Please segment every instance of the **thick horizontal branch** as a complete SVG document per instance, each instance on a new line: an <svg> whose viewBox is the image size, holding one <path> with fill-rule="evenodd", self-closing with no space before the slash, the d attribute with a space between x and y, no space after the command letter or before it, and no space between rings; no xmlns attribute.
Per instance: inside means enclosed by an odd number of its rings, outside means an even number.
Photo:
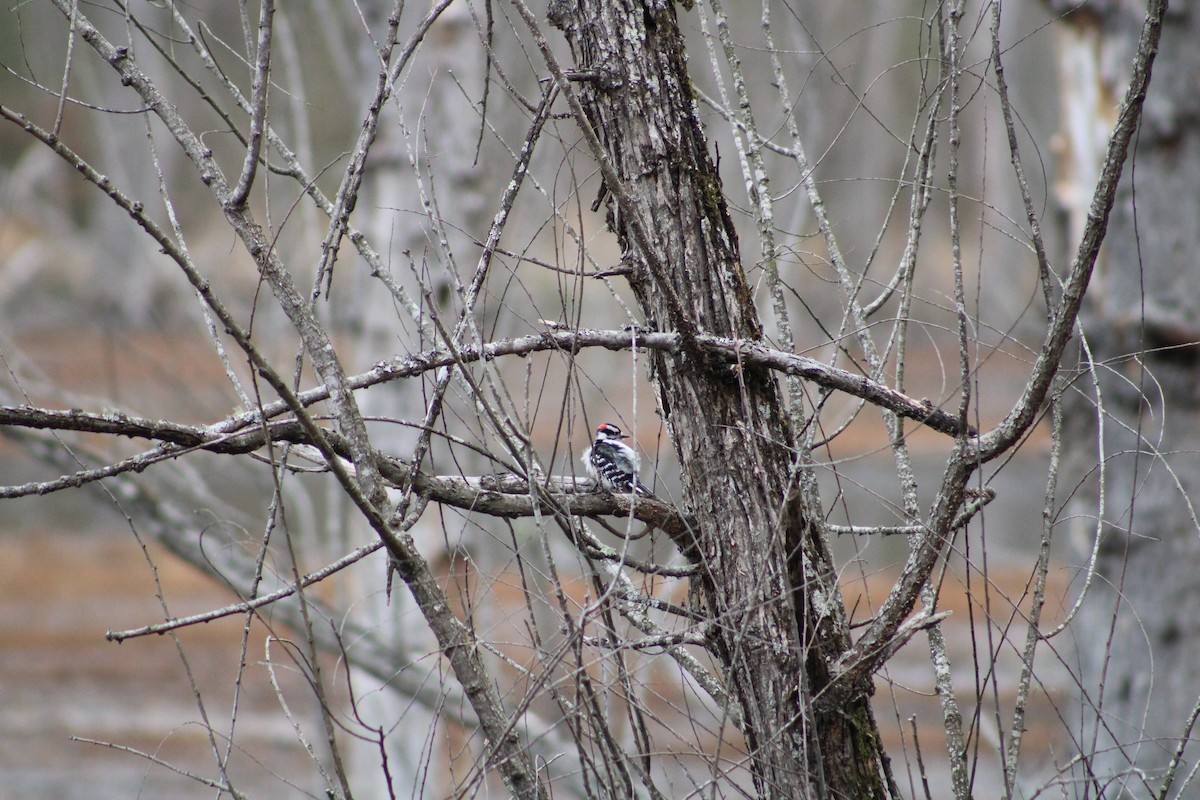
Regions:
<svg viewBox="0 0 1200 800"><path fill-rule="evenodd" d="M228 438L213 427L182 424L131 416L122 412L87 412L80 409L55 410L23 405L19 406L0 405L0 426L106 434L134 438L143 438L184 447L203 447L216 450L215 444ZM246 452L235 445L235 452Z"/></svg>
<svg viewBox="0 0 1200 800"><path fill-rule="evenodd" d="M442 504L489 515L510 518L527 517L554 511L570 515L591 517L610 516L632 518L663 530L673 537L685 555L695 548L689 535L690 522L672 506L659 500L626 494L611 494L598 490L592 479L569 476L548 476L537 481L533 491L525 480L515 475L491 475L478 477L434 476L418 473L413 482L414 491ZM402 485L412 467L399 459L381 455L376 463L381 475L388 484Z"/></svg>
<svg viewBox="0 0 1200 800"><path fill-rule="evenodd" d="M663 530L676 539L686 554L688 522L673 506L654 499L596 491L594 480L569 476L550 476L539 481L532 492L527 481L515 475L459 476L434 476L419 472L413 479L414 492L438 503L493 516L513 518L556 512L572 515L630 517ZM63 430L144 438L161 442L163 447L145 459L128 459L129 471L137 469L134 464L148 463L193 449L224 454L242 454L259 450L268 443L261 425L236 432L224 432L225 423L214 426L193 426L134 417L121 413L91 413L78 410L61 411L25 406L0 406L0 425L27 428ZM0 487L0 496L22 496L69 488L112 475L113 471L102 467L50 482L16 487ZM387 485L404 486L412 467L401 459L376 452L374 463ZM282 420L267 425L271 441L313 446L311 439L298 421ZM341 435L325 430L326 441L341 458L348 460L351 454L348 442Z"/></svg>
<svg viewBox="0 0 1200 800"><path fill-rule="evenodd" d="M635 346L672 353L680 350L679 334L669 333L582 329L550 332L460 347L456 354L443 350L430 350L379 363L373 369L347 379L348 387L355 390L399 379L415 377L441 367L549 351L576 353L586 348L627 349ZM957 418L924 400L918 401L861 375L830 366L811 358L774 349L759 343L700 334L696 340L702 349L732 366L758 366L798 376L829 389L845 392L949 435L958 435L964 428ZM76 410L50 410L27 406L0 406L0 425L97 433L150 439L184 447L197 447L216 452L246 452L263 444L248 446L239 434L261 419L256 412L242 412L211 426L188 425L135 417L120 412L92 413ZM328 391L322 386L301 393L296 398L306 407L328 399ZM262 407L262 416L269 419L287 411L287 404L277 401Z"/></svg>
<svg viewBox="0 0 1200 800"><path fill-rule="evenodd" d="M828 365L811 358L771 348L761 343L702 334L698 334L694 340L701 350L734 366L757 366L797 376L825 388L849 394L955 437L964 431L964 425L954 415L935 407L927 400L916 400L864 376ZM355 388L402 377L408 377L448 365L551 350L575 353L586 348L601 347L615 351L635 347L674 353L681 349L681 337L676 333L581 329L565 331L554 331L460 348L457 355L441 350L428 351L377 365L372 371L350 378L350 385ZM965 432L975 434L968 425Z"/></svg>

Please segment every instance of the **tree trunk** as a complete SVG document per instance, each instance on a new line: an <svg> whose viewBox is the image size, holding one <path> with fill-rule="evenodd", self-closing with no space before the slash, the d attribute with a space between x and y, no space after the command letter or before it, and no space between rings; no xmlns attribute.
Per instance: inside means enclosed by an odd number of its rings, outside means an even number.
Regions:
<svg viewBox="0 0 1200 800"><path fill-rule="evenodd" d="M610 225L619 238L632 273L629 281L650 327L678 331L684 340L678 352L652 354L652 374L683 472L684 500L698 521L693 556L707 568L700 580L711 621L710 643L740 703L756 789L762 797L887 797L887 768L869 701L870 686L832 686L826 669L850 644L845 614L827 547L808 522L798 487L793 433L778 384L768 371L748 366L738 369L706 359L687 340L696 331L759 341L763 332L740 261L737 239L697 115L674 4L603 0L552 3L549 19L567 35L578 70L571 85L594 132L593 147L601 149Z"/></svg>
<svg viewBox="0 0 1200 800"><path fill-rule="evenodd" d="M1195 81L1200 71L1200 16L1193 11L1168 17L1156 70L1156 90L1147 99L1134 162L1119 192L1082 325L1097 371L1104 429L1097 427L1097 399L1090 374L1081 377L1067 417L1078 431L1064 438L1076 472L1091 478L1070 509L1091 542L1099 535L1097 574L1075 627L1082 660L1087 725L1082 729L1086 776L1110 796L1148 796L1158 790L1200 689L1196 655L1200 650L1200 585L1194 577L1200 558L1200 532L1188 492L1200 483L1197 368L1200 363L1200 282L1196 254L1200 249L1200 128L1195 124L1200 107ZM1114 2L1068 14L1061 45L1064 127L1061 188L1069 226L1080 227L1088 208L1071 203L1076 187L1091 186L1097 145L1092 131L1106 129L1114 111L1114 94L1124 86L1143 11L1136 3ZM1196 797L1200 791L1194 784L1183 796ZM1105 493L1104 508L1099 508L1101 479Z"/></svg>

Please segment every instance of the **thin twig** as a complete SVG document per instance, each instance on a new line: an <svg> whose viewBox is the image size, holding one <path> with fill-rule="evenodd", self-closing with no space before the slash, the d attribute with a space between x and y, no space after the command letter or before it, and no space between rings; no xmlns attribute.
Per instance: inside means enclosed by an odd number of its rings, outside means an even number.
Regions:
<svg viewBox="0 0 1200 800"><path fill-rule="evenodd" d="M866 535L893 536L897 535L910 536L928 533L928 528L920 524L892 526L845 526L826 523L825 527L829 532L839 535L862 536ZM976 499L964 504L962 510L952 523L953 528L957 529L967 525L974 516L996 497L995 491L990 488L985 488Z"/></svg>
<svg viewBox="0 0 1200 800"><path fill-rule="evenodd" d="M239 179L227 202L234 208L241 208L246 203L253 185L260 157L267 109L267 102L270 84L271 43L273 30L274 0L261 0L257 46L251 97L252 110L246 155Z"/></svg>
<svg viewBox="0 0 1200 800"><path fill-rule="evenodd" d="M959 25L963 15L964 3L958 0L945 7L947 35L943 41L949 81L948 136L948 210L954 298L960 374L958 416L965 424L968 417L972 395L969 326L966 305L961 244L962 227L958 173L961 142L960 118L962 98L960 93L964 50ZM936 688L942 712L953 792L957 800L967 800L970 796L970 778L967 760L967 742L963 727L963 718L954 690L953 679L943 631L936 627L929 629L929 643ZM919 592L922 602L930 612L936 603L937 590L927 579ZM940 550L949 542L949 536L934 535L921 542L920 547L930 550ZM965 485L966 469L962 471Z"/></svg>
<svg viewBox="0 0 1200 800"><path fill-rule="evenodd" d="M1165 800L1174 781L1175 774L1182 761L1185 749L1191 741L1191 734L1200 718L1200 698L1198 698L1192 709L1179 737L1177 747L1167 768L1156 800Z"/></svg>
<svg viewBox="0 0 1200 800"><path fill-rule="evenodd" d="M450 4L453 0L438 0L422 20L408 46L390 64L386 59L391 57L395 46L400 14L403 4L402 0L395 0L389 19L388 42L381 55L385 59L381 64L374 94L361 124L361 129L329 213L330 221L321 249L322 255L315 284L318 288L324 282L327 298L332 287L332 272L340 247L341 238L349 232L349 217L356 204L365 171L365 162L377 136L379 117L393 90L395 82L424 35Z"/></svg>
<svg viewBox="0 0 1200 800"><path fill-rule="evenodd" d="M912 731L914 746L918 767L918 771L924 791L926 800L932 800L932 796L920 744L916 717L912 715L909 719Z"/></svg>
<svg viewBox="0 0 1200 800"><path fill-rule="evenodd" d="M121 631L109 631L104 635L107 640L120 643L128 639L151 635L161 635L169 631L198 624L207 623L232 615L244 613L258 609L294 594L301 589L317 583L384 547L382 541L376 540L350 553L337 561L302 577L298 583L293 583L273 592L255 597L251 600L230 605L225 607L138 628Z"/></svg>
<svg viewBox="0 0 1200 800"><path fill-rule="evenodd" d="M191 772L153 754L129 746L78 736L70 736L71 741L94 745L138 756L148 761L208 787L223 792L227 792L240 800L246 796L229 785Z"/></svg>

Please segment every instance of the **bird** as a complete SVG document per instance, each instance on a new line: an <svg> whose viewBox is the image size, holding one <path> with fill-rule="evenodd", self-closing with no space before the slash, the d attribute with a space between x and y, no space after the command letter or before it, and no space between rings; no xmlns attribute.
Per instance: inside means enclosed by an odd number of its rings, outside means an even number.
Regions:
<svg viewBox="0 0 1200 800"><path fill-rule="evenodd" d="M597 427L594 442L582 455L582 460L590 476L604 489L612 493L633 494L653 498L653 493L639 480L640 457L634 449L621 440L628 438L616 424L602 423Z"/></svg>

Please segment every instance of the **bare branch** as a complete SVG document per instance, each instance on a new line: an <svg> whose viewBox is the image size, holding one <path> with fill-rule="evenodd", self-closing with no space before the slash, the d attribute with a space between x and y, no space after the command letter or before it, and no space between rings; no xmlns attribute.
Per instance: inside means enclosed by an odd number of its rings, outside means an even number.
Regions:
<svg viewBox="0 0 1200 800"><path fill-rule="evenodd" d="M670 505L655 499L599 492L591 478L550 477L539 482L551 495L530 494L530 483L515 475L471 477L433 476L413 471L411 465L395 457L376 452L374 462L382 479L393 487L406 487L411 480L413 491L439 503L492 516L513 518L534 516L549 496L562 513L584 516L631 516L676 536L684 536L692 524ZM122 414L90 414L80 411L53 411L29 407L0 406L0 425L120 435L162 441L166 447L147 453L142 460L130 459L125 462L142 468L155 461L176 457L192 449L225 454L242 454L256 451L266 445L262 426L225 434L218 427L191 426L129 417ZM0 497L14 497L79 486L118 473L102 468L46 485L38 484L0 488ZM273 441L318 446L301 424L293 421L279 421L264 427ZM322 436L336 452L347 459L352 452L346 438L326 430Z"/></svg>
<svg viewBox="0 0 1200 800"><path fill-rule="evenodd" d="M198 783L207 786L220 792L228 792L237 800L244 800L245 796L227 784L183 769L155 754L132 747L81 736L72 736L70 740L86 744L90 744L137 756L152 764L160 766Z"/></svg>
<svg viewBox="0 0 1200 800"><path fill-rule="evenodd" d="M389 17L387 43L381 55L383 59L378 75L375 92L362 122L361 130L329 214L330 222L321 250L321 262L318 268L316 285L318 290L323 279L327 287L327 295L332 284L332 271L340 246L341 239L349 230L349 217L356 204L364 173L366 159L377 136L379 117L392 91L396 79L423 36L449 5L451 0L438 0L423 19L416 34L394 63L388 63L396 46L400 12L404 2L395 2Z"/></svg>
<svg viewBox="0 0 1200 800"><path fill-rule="evenodd" d="M801 377L825 388L842 391L908 418L921 422L934 430L954 436L964 433L959 420L925 399L916 400L864 376L803 356L774 349L761 343L697 333L693 340L699 349L723 360L733 368L739 365L758 366ZM571 354L588 347L603 347L615 351L635 346L675 353L682 347L681 334L673 333L582 330L557 331L489 343L481 347L463 346L457 354L457 360L463 363L478 360L486 361L504 355L519 355L548 350L560 350ZM445 351L429 351L400 359L350 379L353 387L400 377L406 377L456 362L455 356Z"/></svg>
<svg viewBox="0 0 1200 800"><path fill-rule="evenodd" d="M254 61L255 65L251 100L252 110L246 155L238 182L228 201L233 208L241 208L248 198L253 185L260 157L266 115L268 92L270 84L270 67L274 9L274 0L261 0L259 24L259 36Z"/></svg>
<svg viewBox="0 0 1200 800"><path fill-rule="evenodd" d="M635 346L668 352L678 351L681 341L679 334L591 330L584 329L572 331L556 331L490 342L482 346L464 345L458 351L432 350L405 356L346 379L346 385L353 391L393 380L414 377L442 367L490 360L507 355L522 356L537 352L558 351L571 355L591 346L620 351ZM759 366L799 376L826 388L839 390L922 423L940 432L955 436L961 434L959 420L925 399L918 401L866 377L802 356L777 350L755 342L703 335L696 337L698 346L735 368L739 365ZM0 425L92 432L153 439L189 447L211 443L210 433L232 433L253 424L259 417L256 412L240 413L209 428L127 416L121 413L95 414L78 411L56 411L26 406L0 406ZM296 401L305 408L330 397L324 386L296 394ZM262 406L262 416L269 419L287 411L287 403L277 402ZM246 452L236 443L227 452ZM224 452L219 448L205 447L215 452Z"/></svg>
<svg viewBox="0 0 1200 800"><path fill-rule="evenodd" d="M1063 289L1062 303L1048 329L1029 381L1020 399L997 428L981 437L972 454L981 461L991 460L1004 452L1025 433L1035 420L1046 397L1073 331L1107 230L1107 225L1133 135L1138 128L1158 46L1167 5L1166 0L1150 0L1132 66L1132 75L1118 113L1117 122L1111 134L1083 233Z"/></svg>
<svg viewBox="0 0 1200 800"><path fill-rule="evenodd" d="M1021 399L999 427L981 437L977 444L965 443L950 459L929 525L928 541L915 548L905 566L903 575L886 598L874 620L838 666L844 678L853 682L873 673L887 660L878 658L884 645L893 635L912 608L939 557L963 498L966 480L981 462L996 457L1012 445L1032 425L1055 375L1078 314L1104 233L1132 136L1137 127L1162 27L1166 4L1160 0L1151 0L1140 40L1132 76L1116 126L1111 137L1102 174L1088 218L1088 226L1064 290L1062 309L1050 329Z"/></svg>
<svg viewBox="0 0 1200 800"><path fill-rule="evenodd" d="M926 533L928 529L921 525L879 526L845 526L826 523L825 528L831 533L838 535L853 535L857 536L868 535L889 536L900 535L909 536ZM955 518L952 526L956 529L965 526L986 505L996 498L996 492L990 488L985 488L975 499L965 504L959 516Z"/></svg>
<svg viewBox="0 0 1200 800"><path fill-rule="evenodd" d="M531 485L516 475L469 477L433 476L419 474L413 480L414 490L437 502L465 510L501 517L531 517L549 510L571 515L631 517L661 529L677 540L686 555L695 552L690 532L694 524L673 507L659 500L633 495L598 492L593 480L566 476L548 476L533 485L545 491L531 492ZM379 469L385 480L400 486L408 477L412 468L391 456L379 455Z"/></svg>
<svg viewBox="0 0 1200 800"><path fill-rule="evenodd" d="M377 540L358 549L335 562L302 577L300 581L264 595L257 596L250 600L205 612L125 631L109 631L104 635L107 640L120 643L128 639L151 635L162 635L170 631L256 610L285 598L338 572L382 548L384 542Z"/></svg>

